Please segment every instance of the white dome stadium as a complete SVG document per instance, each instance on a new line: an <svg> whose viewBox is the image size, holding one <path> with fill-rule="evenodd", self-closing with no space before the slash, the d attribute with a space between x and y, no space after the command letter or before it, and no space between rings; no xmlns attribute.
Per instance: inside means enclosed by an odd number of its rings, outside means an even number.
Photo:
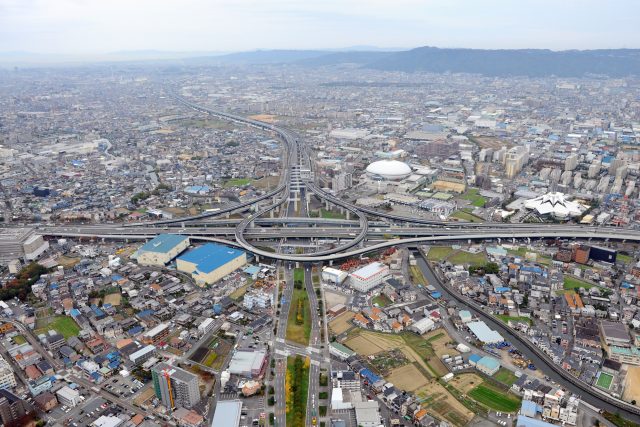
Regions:
<svg viewBox="0 0 640 427"><path fill-rule="evenodd" d="M400 180L409 176L412 172L411 168L406 163L395 160L381 160L372 163L366 168L366 172L371 176L376 177L380 177L387 180Z"/></svg>

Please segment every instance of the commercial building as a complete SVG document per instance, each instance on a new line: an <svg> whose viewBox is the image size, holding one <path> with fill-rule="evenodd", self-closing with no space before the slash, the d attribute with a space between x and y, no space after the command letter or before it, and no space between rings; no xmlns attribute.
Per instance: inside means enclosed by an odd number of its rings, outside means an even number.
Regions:
<svg viewBox="0 0 640 427"><path fill-rule="evenodd" d="M182 369L163 362L156 365L152 368L152 378L156 397L161 400L162 404L166 407L172 409L181 407L186 408L190 408L197 404L200 400L199 382L198 376Z"/></svg>
<svg viewBox="0 0 640 427"><path fill-rule="evenodd" d="M406 163L395 160L382 160L371 163L366 169L367 175L373 179L384 180L401 180L411 175L412 170Z"/></svg>
<svg viewBox="0 0 640 427"><path fill-rule="evenodd" d="M255 378L260 376L263 374L267 361L267 352L263 350L236 350L231 359L228 370L230 373L244 377L251 378Z"/></svg>
<svg viewBox="0 0 640 427"><path fill-rule="evenodd" d="M181 253L188 248L190 242L188 236L172 234L160 234L140 247L136 253L135 256L139 264L150 266L164 266L170 262Z"/></svg>
<svg viewBox="0 0 640 427"><path fill-rule="evenodd" d="M500 362L496 359L492 357L486 356L476 362L476 369L490 376L494 375L500 368Z"/></svg>
<svg viewBox="0 0 640 427"><path fill-rule="evenodd" d="M357 425L363 427L376 427L380 426L382 421L380 415L378 402L371 400L365 400L361 401L356 401L352 402L353 407L355 411L356 421Z"/></svg>
<svg viewBox="0 0 640 427"><path fill-rule="evenodd" d="M498 343L504 341L504 339L498 332L493 330L488 327L484 321L477 321L473 322L469 322L467 325L470 330L475 337L480 341L486 344Z"/></svg>
<svg viewBox="0 0 640 427"><path fill-rule="evenodd" d="M144 363L156 354L156 347L150 344L142 348L129 355L130 361L136 365L140 365Z"/></svg>
<svg viewBox="0 0 640 427"><path fill-rule="evenodd" d="M245 252L222 245L210 243L204 245L192 250L177 258L177 268L178 270L192 275L197 284L201 286L214 283L223 277L246 264L246 256Z"/></svg>
<svg viewBox="0 0 640 427"><path fill-rule="evenodd" d="M217 405L211 425L217 427L239 427L243 403L239 400L228 400L226 401L219 401Z"/></svg>
<svg viewBox="0 0 640 427"><path fill-rule="evenodd" d="M8 362L0 355L0 389L9 389L15 387L17 384L12 368Z"/></svg>
<svg viewBox="0 0 640 427"><path fill-rule="evenodd" d="M355 355L356 353L342 344L335 342L331 342L329 345L329 350L330 354L342 360L345 360Z"/></svg>
<svg viewBox="0 0 640 427"><path fill-rule="evenodd" d="M348 277L348 273L341 270L329 267L324 267L322 271L322 279L323 281L339 285L343 283Z"/></svg>
<svg viewBox="0 0 640 427"><path fill-rule="evenodd" d="M80 393L76 390L72 389L67 386L65 386L60 389L56 391L56 395L60 403L69 407L74 407L80 403L81 401L80 397Z"/></svg>
<svg viewBox="0 0 640 427"><path fill-rule="evenodd" d="M361 292L366 292L380 284L388 278L389 274L389 266L379 262L374 262L359 269L350 274L350 286L354 289Z"/></svg>
<svg viewBox="0 0 640 427"><path fill-rule="evenodd" d="M148 344L152 344L156 345L169 336L170 330L168 323L161 323L156 326L143 334L142 339L143 343Z"/></svg>
<svg viewBox="0 0 640 427"><path fill-rule="evenodd" d="M35 259L49 248L49 243L43 239L41 235L37 234L33 228L4 228L0 230L0 263L7 265L12 260L21 260L30 261Z"/></svg>
<svg viewBox="0 0 640 427"><path fill-rule="evenodd" d="M0 420L2 425L7 426L12 425L28 412L27 404L17 396L7 390L0 390Z"/></svg>
<svg viewBox="0 0 640 427"><path fill-rule="evenodd" d="M102 415L92 423L92 427L118 427L124 423L122 419L113 415Z"/></svg>

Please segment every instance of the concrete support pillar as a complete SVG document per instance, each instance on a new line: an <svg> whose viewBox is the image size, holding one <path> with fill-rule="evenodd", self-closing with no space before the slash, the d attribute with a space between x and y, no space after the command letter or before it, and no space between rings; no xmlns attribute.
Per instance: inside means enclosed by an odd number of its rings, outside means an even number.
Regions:
<svg viewBox="0 0 640 427"><path fill-rule="evenodd" d="M256 262L258 262L259 264L260 260L259 255L255 254L255 256Z"/></svg>
<svg viewBox="0 0 640 427"><path fill-rule="evenodd" d="M230 214L228 211L225 215L225 218L228 219L229 219L230 215Z"/></svg>
<svg viewBox="0 0 640 427"><path fill-rule="evenodd" d="M329 265L332 266L333 266L334 260L329 260Z"/></svg>
<svg viewBox="0 0 640 427"><path fill-rule="evenodd" d="M325 209L327 210L331 209L330 208L329 202L325 200Z"/></svg>
<svg viewBox="0 0 640 427"><path fill-rule="evenodd" d="M306 197L307 203L310 203L311 199L311 193L307 191L306 193Z"/></svg>
<svg viewBox="0 0 640 427"><path fill-rule="evenodd" d="M272 218L273 220L274 216L274 210L270 210L270 218Z"/></svg>
<svg viewBox="0 0 640 427"><path fill-rule="evenodd" d="M295 266L297 268L301 268L301 266L300 262L296 261Z"/></svg>
<svg viewBox="0 0 640 427"><path fill-rule="evenodd" d="M352 211L348 210L346 212L346 219L349 220L350 220L351 216L351 212Z"/></svg>

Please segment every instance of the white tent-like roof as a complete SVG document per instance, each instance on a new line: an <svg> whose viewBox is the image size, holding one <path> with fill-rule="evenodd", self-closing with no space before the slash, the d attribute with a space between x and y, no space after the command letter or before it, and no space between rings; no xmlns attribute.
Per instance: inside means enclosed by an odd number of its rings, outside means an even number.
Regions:
<svg viewBox="0 0 640 427"><path fill-rule="evenodd" d="M559 219L564 219L572 217L580 216L585 210L584 206L575 202L567 200L564 194L559 192L552 192L529 200L525 202L524 206L528 209L534 210L541 215L550 215Z"/></svg>

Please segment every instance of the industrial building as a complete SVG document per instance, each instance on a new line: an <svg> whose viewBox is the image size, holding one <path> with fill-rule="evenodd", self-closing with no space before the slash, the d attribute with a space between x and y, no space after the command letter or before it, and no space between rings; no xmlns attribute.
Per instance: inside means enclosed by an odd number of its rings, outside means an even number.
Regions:
<svg viewBox="0 0 640 427"><path fill-rule="evenodd" d="M161 400L164 406L171 409L182 407L188 409L196 405L200 400L199 382L198 376L182 369L162 362L152 368L152 378L156 397Z"/></svg>
<svg viewBox="0 0 640 427"><path fill-rule="evenodd" d="M0 263L7 264L12 261L17 260L31 261L36 259L49 248L49 242L45 241L41 235L37 234L33 228L4 228L0 230Z"/></svg>
<svg viewBox="0 0 640 427"><path fill-rule="evenodd" d="M334 284L340 285L348 278L348 273L341 270L330 267L324 267L322 270L322 281L327 282Z"/></svg>
<svg viewBox="0 0 640 427"><path fill-rule="evenodd" d="M420 335L421 335L435 328L435 323L428 317L419 320L411 325L409 329L415 332Z"/></svg>
<svg viewBox="0 0 640 427"><path fill-rule="evenodd" d="M228 370L230 373L244 377L251 378L256 378L262 375L267 362L267 352L263 350L236 350L231 359Z"/></svg>
<svg viewBox="0 0 640 427"><path fill-rule="evenodd" d="M219 401L216 407L212 423L211 425L217 427L239 427L243 403L239 400L228 400L226 401Z"/></svg>
<svg viewBox="0 0 640 427"><path fill-rule="evenodd" d="M496 331L489 328L484 321L477 321L473 322L469 322L467 325L469 329L476 338L483 343L488 344L503 342L504 338Z"/></svg>
<svg viewBox="0 0 640 427"><path fill-rule="evenodd" d="M137 260L139 264L149 266L164 266L170 262L187 248L190 244L189 237L175 234L160 234L140 247L134 256Z"/></svg>
<svg viewBox="0 0 640 427"><path fill-rule="evenodd" d="M210 243L208 243L190 251L177 258L177 270L190 274L199 286L215 283L226 275L245 265L247 261L245 252L222 245Z"/></svg>
<svg viewBox="0 0 640 427"><path fill-rule="evenodd" d="M359 269L350 274L350 286L354 289L361 292L366 292L379 285L387 279L389 275L389 267L381 262L374 262Z"/></svg>
<svg viewBox="0 0 640 427"><path fill-rule="evenodd" d="M485 373L486 375L493 376L500 368L500 362L496 359L492 357L486 356L478 360L475 367L481 372Z"/></svg>
<svg viewBox="0 0 640 427"><path fill-rule="evenodd" d="M355 355L356 353L342 344L337 342L331 342L329 345L329 350L330 354L342 360L345 360Z"/></svg>

